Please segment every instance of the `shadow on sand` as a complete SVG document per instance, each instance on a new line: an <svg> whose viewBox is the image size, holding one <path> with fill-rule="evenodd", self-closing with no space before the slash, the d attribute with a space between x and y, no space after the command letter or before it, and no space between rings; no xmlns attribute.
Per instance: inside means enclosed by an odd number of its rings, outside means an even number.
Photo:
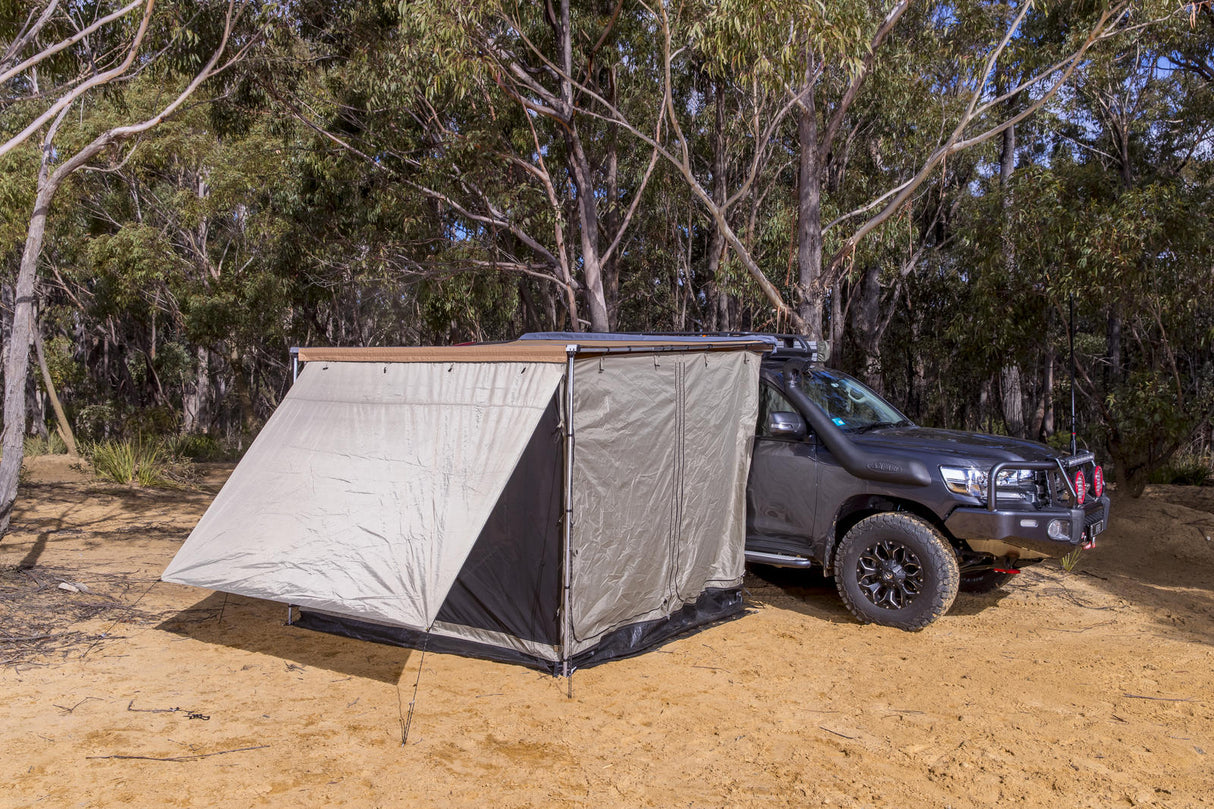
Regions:
<svg viewBox="0 0 1214 809"><path fill-rule="evenodd" d="M355 640L313 631L286 624L287 609L283 604L216 592L196 604L165 619L156 628L190 639L282 659L288 665L322 669L341 674L393 684L398 682L412 652L408 649Z"/></svg>
<svg viewBox="0 0 1214 809"><path fill-rule="evenodd" d="M818 568L806 569L783 568L752 564L748 564L745 582L747 600L755 605L791 610L807 616L833 623L856 623L841 601L832 579L824 576Z"/></svg>

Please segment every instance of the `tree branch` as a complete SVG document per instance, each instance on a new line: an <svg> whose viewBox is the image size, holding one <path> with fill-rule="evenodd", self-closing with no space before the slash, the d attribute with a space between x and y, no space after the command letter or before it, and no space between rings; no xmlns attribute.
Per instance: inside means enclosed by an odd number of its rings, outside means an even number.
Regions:
<svg viewBox="0 0 1214 809"><path fill-rule="evenodd" d="M134 61L148 28L155 0L146 0L146 7L137 32L128 49L125 58L118 66L98 74L79 85L63 96L24 129L0 147L1 157L26 140L47 122L69 106L79 97L95 87L103 85L117 78L127 71ZM225 29L224 42L226 43L227 33Z"/></svg>
<svg viewBox="0 0 1214 809"><path fill-rule="evenodd" d="M124 16L142 4L145 0L134 0L126 6L96 21L73 36L41 50L21 63L0 74L0 86L48 58L75 44L98 29ZM57 4L58 0L52 0L38 24L31 33L30 38L37 33ZM28 36L21 44L22 48L29 40ZM19 50L12 52L13 58Z"/></svg>

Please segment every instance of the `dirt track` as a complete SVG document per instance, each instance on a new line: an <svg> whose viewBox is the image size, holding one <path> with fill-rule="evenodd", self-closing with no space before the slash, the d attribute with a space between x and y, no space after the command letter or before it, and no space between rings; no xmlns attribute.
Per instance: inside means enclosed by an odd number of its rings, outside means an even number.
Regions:
<svg viewBox="0 0 1214 809"><path fill-rule="evenodd" d="M795 574L748 575L750 613L647 654L576 673L571 700L562 681L516 667L357 642L284 626L284 606L160 583L157 577L209 500L209 493L132 492L91 484L55 459L34 462L11 535L0 545L0 679L0 806L352 806L696 806L1214 806L1214 490L1156 486L1140 501L1116 500L1110 529L1070 576L1054 564L1025 572L998 596L961 596L943 620L918 635L854 623L829 585ZM416 701L407 745L400 736L416 684ZM59 589L63 581L85 585L89 592Z"/></svg>

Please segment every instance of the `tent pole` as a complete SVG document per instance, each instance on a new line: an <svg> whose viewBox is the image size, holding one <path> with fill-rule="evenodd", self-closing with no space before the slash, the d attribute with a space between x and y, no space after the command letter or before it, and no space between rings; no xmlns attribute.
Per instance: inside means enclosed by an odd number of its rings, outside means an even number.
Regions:
<svg viewBox="0 0 1214 809"><path fill-rule="evenodd" d="M566 348L567 359L565 399L564 474L564 510L562 524L563 560L562 613L561 636L562 675L567 679L571 693L572 688L570 663L572 636L572 622L570 598L571 580L572 471L574 448L573 406L574 400L574 359L578 349L577 344L569 344Z"/></svg>

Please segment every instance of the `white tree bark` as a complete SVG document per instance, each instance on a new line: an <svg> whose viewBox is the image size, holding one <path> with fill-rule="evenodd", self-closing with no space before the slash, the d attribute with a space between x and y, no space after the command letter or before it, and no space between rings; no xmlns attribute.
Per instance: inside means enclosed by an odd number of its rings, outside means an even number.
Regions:
<svg viewBox="0 0 1214 809"><path fill-rule="evenodd" d="M203 82L241 56L243 50L221 68L220 61L227 49L228 37L232 29L235 0L230 0L221 43L209 60L183 91L157 114L139 123L113 128L103 133L62 163L51 173L50 168L54 155L53 140L71 105L56 105L58 111L44 139L36 196L16 282L10 345L5 365L3 455L0 459L0 538L8 532L17 493L19 471L23 460L23 447L27 418L24 392L28 377L38 263L42 248L50 206L57 191L69 176L111 146L154 128L175 111L194 93ZM146 15L130 52L132 58L147 27ZM149 14L154 0L148 0Z"/></svg>

